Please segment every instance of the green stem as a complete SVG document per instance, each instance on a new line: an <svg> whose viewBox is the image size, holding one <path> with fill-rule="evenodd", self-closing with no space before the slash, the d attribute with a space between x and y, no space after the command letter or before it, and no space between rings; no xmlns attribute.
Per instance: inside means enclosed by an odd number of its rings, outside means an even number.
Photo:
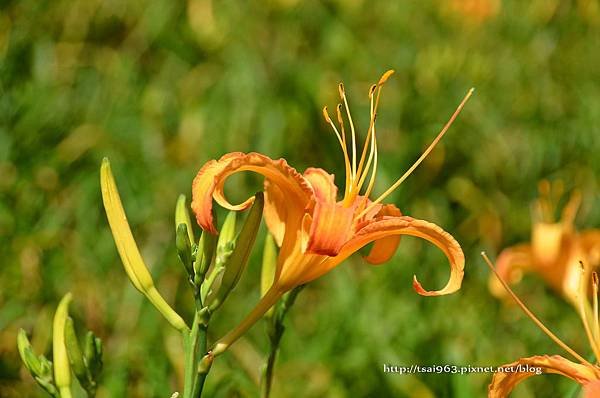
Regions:
<svg viewBox="0 0 600 398"><path fill-rule="evenodd" d="M260 398L269 398L272 385L275 363L279 349L279 345L283 331L279 335L276 341L272 341L269 354L266 365L264 367L261 382L261 387Z"/></svg>
<svg viewBox="0 0 600 398"><path fill-rule="evenodd" d="M204 359L199 356L207 351L207 333L210 314L208 308L202 306L202 300L198 289L195 295L196 307L197 309L194 318L192 329L189 334L184 333L185 366L184 387L184 393L183 398L197 398L201 396L205 379L210 367L202 374L199 370Z"/></svg>
<svg viewBox="0 0 600 398"><path fill-rule="evenodd" d="M194 377L195 351L194 346L195 348L198 332L197 313L194 318L194 323L190 332L183 332L184 360L184 385L183 398L192 398L193 383Z"/></svg>
<svg viewBox="0 0 600 398"><path fill-rule="evenodd" d="M194 380L192 392L192 398L197 398L201 397L205 379L210 369L210 365L205 370L202 365L205 360L204 356L198 363L199 354L207 352L207 333L209 316L207 310L201 311L198 324L199 324L197 342L194 355L196 360L192 369L194 373ZM212 359L210 363L212 364Z"/></svg>
<svg viewBox="0 0 600 398"><path fill-rule="evenodd" d="M211 368L214 358L214 356L209 351L202 359L198 365L197 370L197 377L196 381L197 395L196 397L199 398L202 392L206 378Z"/></svg>
<svg viewBox="0 0 600 398"><path fill-rule="evenodd" d="M269 398L272 385L275 364L279 350L282 337L285 330L284 321L286 314L294 303L298 294L303 289L304 285L295 288L284 296L272 316L268 318L268 332L270 344L270 349L268 358L263 370L260 389L261 387L260 398Z"/></svg>

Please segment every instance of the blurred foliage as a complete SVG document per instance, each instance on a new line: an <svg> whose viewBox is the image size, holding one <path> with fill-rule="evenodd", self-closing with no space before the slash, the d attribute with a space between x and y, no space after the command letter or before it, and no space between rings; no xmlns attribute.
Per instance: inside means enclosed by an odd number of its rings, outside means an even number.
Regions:
<svg viewBox="0 0 600 398"><path fill-rule="evenodd" d="M102 157L109 156L135 234L163 294L189 320L193 302L175 254L172 214L178 193L189 193L192 177L205 161L231 151L259 151L273 157L285 156L296 169L317 165L343 177L343 162L336 140L321 119L321 106L337 104L337 82L345 81L355 119L365 132L368 119L367 88L389 67L398 72L385 88L378 123L380 162L376 191L381 192L411 164L444 123L471 85L478 91L435 152L390 199L407 214L433 221L452 233L463 246L468 260L463 289L450 297L421 298L409 287L413 272L428 287L442 286L447 276L445 259L435 248L416 239L405 238L395 259L382 267L367 267L356 257L305 289L291 312L274 383L274 396L333 397L379 396L444 397L480 397L486 389L490 374L400 376L383 373L383 364L431 364L500 365L524 356L561 351L513 306L494 301L487 289L487 271L477 253L484 248L494 253L509 244L529 239L529 206L541 178L561 179L583 191L584 204L577 221L579 227L599 226L600 124L600 7L592 0L319 1L271 0L263 2L209 1L77 0L73 1L1 0L0 5L0 325L0 397L41 396L17 358L16 337L19 326L31 332L35 352L50 351L50 320L57 301L68 290L74 293L73 317L106 341L105 366L99 397L166 397L181 385L181 349L168 326L131 286L121 266L101 205L98 171ZM216 363L207 383L208 397L257 396L256 375L267 345L262 324ZM586 356L588 348L575 312L532 275L517 288L520 296L560 335ZM259 298L259 258L255 256L242 282L215 321L213 339L233 327ZM514 397L565 395L574 384L555 375L532 378L516 390ZM258 177L237 177L227 188L231 198L242 199L261 185Z"/></svg>

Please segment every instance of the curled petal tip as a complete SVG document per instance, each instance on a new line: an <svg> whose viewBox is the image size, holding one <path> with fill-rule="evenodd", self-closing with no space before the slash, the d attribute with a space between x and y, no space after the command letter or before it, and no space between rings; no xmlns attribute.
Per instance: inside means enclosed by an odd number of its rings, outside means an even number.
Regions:
<svg viewBox="0 0 600 398"><path fill-rule="evenodd" d="M422 286L415 275L413 275L413 280L412 285L413 283L413 288L418 294L423 295L427 295L427 292Z"/></svg>
<svg viewBox="0 0 600 398"><path fill-rule="evenodd" d="M450 294L455 292L460 289L460 284L456 286L448 286L440 290L429 291L423 288L421 284L415 275L413 275L413 288L417 294L424 296L430 297L439 296Z"/></svg>
<svg viewBox="0 0 600 398"><path fill-rule="evenodd" d="M421 284L418 280L416 276L417 275L413 275L413 288L417 294L424 296L438 296L442 294L436 291L429 291L424 289Z"/></svg>

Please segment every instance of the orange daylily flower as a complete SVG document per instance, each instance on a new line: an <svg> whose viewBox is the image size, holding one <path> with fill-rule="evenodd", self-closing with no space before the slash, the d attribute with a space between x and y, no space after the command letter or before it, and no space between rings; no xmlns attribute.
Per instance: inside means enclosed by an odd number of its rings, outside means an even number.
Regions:
<svg viewBox="0 0 600 398"><path fill-rule="evenodd" d="M534 203L534 219L530 244L520 244L504 249L500 254L497 261L497 269L502 278L510 284L518 282L521 278L524 272L535 272L545 280L547 284L564 296L570 302L576 305L577 301L580 268L578 261L582 261L589 265L585 278L589 280L591 270L600 265L600 230L592 229L579 232L575 230L574 220L582 198L578 192L574 192L563 209L561 218L558 222L554 220L555 211L563 190L562 182L558 181L552 184L545 180L539 184L540 197ZM496 278L492 276L490 280L490 291L497 296L505 296L505 291Z"/></svg>
<svg viewBox="0 0 600 398"><path fill-rule="evenodd" d="M479 23L486 21L498 15L501 7L501 4L499 0L449 0L451 10L463 16L465 21Z"/></svg>
<svg viewBox="0 0 600 398"><path fill-rule="evenodd" d="M442 250L450 262L450 277L445 287L436 291L426 291L415 277L413 281L414 289L421 295L434 296L452 293L460 288L463 276L464 256L459 245L452 236L433 223L402 215L397 207L380 203L400 185L425 158L446 132L472 93L468 93L437 137L412 167L387 190L373 201L369 199L374 186L378 157L375 123L382 86L393 72L388 70L370 90L370 121L366 139L360 157L357 156L355 131L343 84L338 85L341 102L337 108L338 129L324 107L323 113L326 121L333 129L341 146L344 157L346 173L342 199L338 200L338 188L334 183L334 176L319 168L309 168L301 175L283 159L275 160L258 153L230 153L217 160L210 161L201 168L193 182L191 205L198 223L206 232L217 233L213 220L212 207L213 199L220 205L231 210L244 210L252 204L253 197L238 205L231 204L224 196L223 188L228 176L241 171L252 171L264 175L265 203L264 213L267 226L280 249L273 284L250 315L235 329L216 344L213 354L222 352L261 317L284 293L295 287L309 282L325 274L368 243L375 242L365 261L374 264L381 264L392 257L400 241L400 235L412 235L428 240ZM347 140L344 113L351 131L351 141Z"/></svg>
<svg viewBox="0 0 600 398"><path fill-rule="evenodd" d="M529 377L534 376L538 372L523 372L517 371L519 366L523 369L539 368L545 373L559 374L572 379L583 386L584 398L596 398L600 389L600 334L598 302L599 279L596 273L592 272L592 306L588 300L588 280L586 276L589 271L584 263L579 263L577 299L579 313L587 336L596 359L594 363L589 362L550 331L524 304L511 289L500 273L483 252L484 259L502 286L528 316L554 341L579 362L574 362L558 355L547 355L522 358L517 361L501 366L507 371L495 373L488 388L488 398L500 398L507 397L517 384Z"/></svg>

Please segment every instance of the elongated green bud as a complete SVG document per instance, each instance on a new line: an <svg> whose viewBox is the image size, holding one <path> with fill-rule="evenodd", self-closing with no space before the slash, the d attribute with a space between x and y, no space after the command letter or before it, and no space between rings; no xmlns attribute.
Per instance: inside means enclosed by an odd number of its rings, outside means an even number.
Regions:
<svg viewBox="0 0 600 398"><path fill-rule="evenodd" d="M214 294L211 293L218 291L221 281L220 276L222 275L226 265L232 253L236 243L235 239L236 231L237 216L235 211L230 211L226 217L218 237L214 265L206 279L202 282L201 289L201 295L203 303L205 303L207 298L210 301L214 299ZM208 233L204 232L203 235L209 235Z"/></svg>
<svg viewBox="0 0 600 398"><path fill-rule="evenodd" d="M245 268L252 249L261 223L264 204L264 196L262 192L255 194L255 201L248 215L237 240L233 251L228 261L227 261L220 288L214 300L210 305L211 310L214 310L220 306L231 291L237 284Z"/></svg>
<svg viewBox="0 0 600 398"><path fill-rule="evenodd" d="M267 234L264 244L261 271L261 296L262 298L273 284L276 271L277 261L277 251L275 242L271 234ZM266 316L271 316L273 312L273 307L267 311Z"/></svg>
<svg viewBox="0 0 600 398"><path fill-rule="evenodd" d="M97 380L98 376L102 370L103 364L102 360L103 350L102 342L100 338L96 337L92 331L88 331L85 338L84 349L84 354L88 368L91 374L93 380Z"/></svg>
<svg viewBox="0 0 600 398"><path fill-rule="evenodd" d="M151 276L142 258L134 239L125 214L108 159L104 158L101 168L101 185L103 201L110 227L119 253L126 272L135 288L145 295L155 307L173 327L180 331L189 330L184 320L173 310L156 289Z"/></svg>
<svg viewBox="0 0 600 398"><path fill-rule="evenodd" d="M203 232L198 243L198 251L196 256L196 260L194 264L194 269L196 277L195 283L198 285L201 284L212 262L217 240L215 235L205 232Z"/></svg>
<svg viewBox="0 0 600 398"><path fill-rule="evenodd" d="M54 384L54 376L52 370L52 363L42 355L38 356L35 354L24 329L20 329L17 336L17 345L20 356L26 368L27 368L38 384L41 387L53 397L59 398L59 393Z"/></svg>
<svg viewBox="0 0 600 398"><path fill-rule="evenodd" d="M176 232L176 247L179 259L184 266L188 275L191 280L194 276L194 271L192 261L192 251L186 224L182 223L178 225Z"/></svg>
<svg viewBox="0 0 600 398"><path fill-rule="evenodd" d="M24 329L20 329L17 336L17 345L20 356L25 366L33 376L41 376L43 373L42 365L38 356L34 353L26 333Z"/></svg>
<svg viewBox="0 0 600 398"><path fill-rule="evenodd" d="M184 224L186 225L189 242L195 242L195 239L189 212L186 206L186 196L182 194L178 197L176 205L175 214L175 228L178 229L180 224Z"/></svg>
<svg viewBox="0 0 600 398"><path fill-rule="evenodd" d="M72 298L71 293L67 293L60 302L55 313L53 325L53 350L54 372L54 378L56 386L60 393L61 398L71 398L71 372L67 350L65 343L65 326L68 316L68 308Z"/></svg>
<svg viewBox="0 0 600 398"><path fill-rule="evenodd" d="M35 377L35 379L39 386L43 388L49 394L54 398L62 398L59 392L53 383L52 379L50 378L45 378Z"/></svg>
<svg viewBox="0 0 600 398"><path fill-rule="evenodd" d="M223 225L218 237L217 250L216 265L222 265L226 263L228 259L232 252L235 245L235 240L237 219L237 215L235 211L230 211L226 217Z"/></svg>
<svg viewBox="0 0 600 398"><path fill-rule="evenodd" d="M89 396L94 396L96 392L96 383L91 374L79 344L75 331L72 318L68 317L65 326L65 343L69 359L73 372L77 378L81 386L87 391Z"/></svg>
<svg viewBox="0 0 600 398"><path fill-rule="evenodd" d="M109 161L105 158L102 163L101 170L101 184L103 201L109 223L117 248L122 260L125 269L132 283L139 291L143 293L154 286L152 278L140 254L130 229L125 212L122 205L121 200L111 169Z"/></svg>
<svg viewBox="0 0 600 398"><path fill-rule="evenodd" d="M65 343L67 350L68 357L74 373L78 379L87 378L87 372L82 352L74 329L73 321L71 317L67 317L65 324Z"/></svg>

